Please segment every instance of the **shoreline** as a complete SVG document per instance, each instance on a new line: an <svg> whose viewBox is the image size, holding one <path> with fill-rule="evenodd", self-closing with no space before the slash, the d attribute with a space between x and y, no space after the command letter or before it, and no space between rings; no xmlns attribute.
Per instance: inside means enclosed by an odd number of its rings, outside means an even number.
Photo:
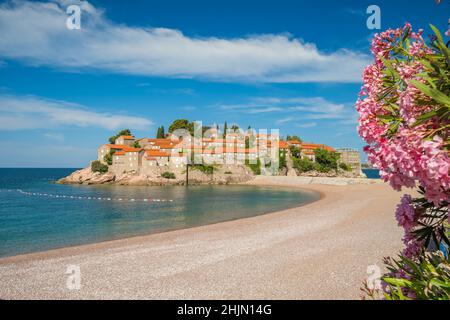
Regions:
<svg viewBox="0 0 450 320"><path fill-rule="evenodd" d="M322 193L320 199L302 206L252 217L159 233L8 257L0 258L0 279L3 284L0 290L0 298L122 299L130 298L165 299L199 299L214 298L257 299L276 298L295 299L310 298L341 299L358 299L359 286L364 276L367 266L376 262L381 266L381 256L394 255L401 247L401 231L396 225L393 211L400 195L382 184L336 186L332 185L292 185L271 176L268 182L254 181L250 183L265 186L285 184L289 188L311 190ZM83 289L75 292L65 288L65 266L71 264L80 265L85 280ZM315 283L326 270L338 278L325 284ZM385 198L380 207L386 207L380 215L373 214L380 195ZM335 286L350 276L343 288L339 289ZM369 236L375 225L380 226L379 232ZM243 293L240 288L244 282L247 290ZM349 273L340 272L349 268L355 269ZM360 241L363 248L354 248ZM365 219L374 222L367 225ZM358 241L348 240L355 236ZM148 285L141 288L142 281ZM366 195L366 199L361 199L361 195ZM104 281L115 285L105 285ZM258 270L255 275L251 270Z"/></svg>
<svg viewBox="0 0 450 320"><path fill-rule="evenodd" d="M171 229L136 235L122 237L115 239L103 240L96 242L81 244L76 244L39 251L20 253L16 255L0 257L0 267L4 264L33 261L31 260L52 258L70 255L76 253L83 253L93 249L107 249L118 245L119 246L126 243L138 243L145 240L149 237L156 235L174 232L182 230L187 230L219 224L252 218L276 213L297 208L300 208L322 200L327 195L320 191L314 191L298 186L297 190L316 194L320 197L317 199L298 204L290 208L275 211L271 211L253 216L232 219L230 220L214 222L201 225L175 229ZM258 186L271 188L280 187L279 185L238 183L230 185L243 186ZM110 186L107 184L99 184L97 185L90 185L93 186ZM204 186L206 185L197 184L191 187ZM289 190L292 188L286 186L282 188ZM187 186L178 185L174 187L185 187Z"/></svg>

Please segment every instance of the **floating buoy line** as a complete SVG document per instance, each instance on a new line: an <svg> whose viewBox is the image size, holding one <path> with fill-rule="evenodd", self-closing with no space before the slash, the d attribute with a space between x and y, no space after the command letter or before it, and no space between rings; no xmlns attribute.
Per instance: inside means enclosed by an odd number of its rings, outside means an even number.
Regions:
<svg viewBox="0 0 450 320"><path fill-rule="evenodd" d="M129 202L173 202L173 199L146 198L139 199L133 198L128 198L120 197L122 198L108 197L104 197L82 196L66 195L46 193L32 192L23 191L22 189L14 189L16 190L9 189L8 192L17 192L20 194L28 196L36 196L52 198L60 198L67 199L82 200L105 201Z"/></svg>

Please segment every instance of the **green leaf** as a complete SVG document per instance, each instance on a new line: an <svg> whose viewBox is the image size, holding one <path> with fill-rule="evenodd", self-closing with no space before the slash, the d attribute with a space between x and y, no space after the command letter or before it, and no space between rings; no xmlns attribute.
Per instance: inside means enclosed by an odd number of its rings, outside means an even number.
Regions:
<svg viewBox="0 0 450 320"><path fill-rule="evenodd" d="M391 74L395 79L399 79L400 78L400 74L396 71L392 64L390 60L388 60L383 57L381 57L381 59L385 67L389 70Z"/></svg>
<svg viewBox="0 0 450 320"><path fill-rule="evenodd" d="M383 282L384 281L387 283L397 287L407 287L411 285L411 281L410 281L406 279L388 278L383 278Z"/></svg>
<svg viewBox="0 0 450 320"><path fill-rule="evenodd" d="M415 80L411 80L411 85L412 83L415 87L428 96L432 98L436 101L450 107L450 98L439 90L431 88L420 82Z"/></svg>
<svg viewBox="0 0 450 320"><path fill-rule="evenodd" d="M432 29L435 34L437 38L440 43L444 43L443 38L440 32L434 25L430 24L430 28Z"/></svg>

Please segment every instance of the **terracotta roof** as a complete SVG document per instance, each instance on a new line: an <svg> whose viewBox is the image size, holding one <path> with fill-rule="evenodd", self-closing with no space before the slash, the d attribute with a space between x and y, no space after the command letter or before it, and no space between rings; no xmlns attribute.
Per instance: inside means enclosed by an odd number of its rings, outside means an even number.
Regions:
<svg viewBox="0 0 450 320"><path fill-rule="evenodd" d="M113 154L116 156L126 155L125 154L125 152L121 150L119 151L117 151Z"/></svg>
<svg viewBox="0 0 450 320"><path fill-rule="evenodd" d="M106 146L111 149L121 150L125 152L138 152L144 149L140 148L136 148L128 146L126 146L122 144L107 144ZM115 154L118 152L116 151L114 154Z"/></svg>
<svg viewBox="0 0 450 320"><path fill-rule="evenodd" d="M118 138L123 138L125 140L134 140L134 136L128 135L123 135L125 136L121 136Z"/></svg>
<svg viewBox="0 0 450 320"><path fill-rule="evenodd" d="M300 141L296 140L289 140L288 143L290 144L301 145L302 143Z"/></svg>
<svg viewBox="0 0 450 320"><path fill-rule="evenodd" d="M106 144L106 146L112 149L121 149L125 147L125 145L110 144Z"/></svg>
<svg viewBox="0 0 450 320"><path fill-rule="evenodd" d="M324 149L331 152L335 152L335 149L329 146L322 144L304 143L302 143L301 148L304 149L314 150L317 149Z"/></svg>
<svg viewBox="0 0 450 320"><path fill-rule="evenodd" d="M288 147L288 143L285 141L280 140L279 143L279 148L282 149L287 149Z"/></svg>
<svg viewBox="0 0 450 320"><path fill-rule="evenodd" d="M124 145L112 144L105 145L111 149L113 149L122 150L126 152L138 152L142 150L142 148L136 148Z"/></svg>
<svg viewBox="0 0 450 320"><path fill-rule="evenodd" d="M157 144L157 146L161 149L173 149L179 147L175 144Z"/></svg>
<svg viewBox="0 0 450 320"><path fill-rule="evenodd" d="M174 142L174 140L167 138L150 138L149 137L148 142Z"/></svg>
<svg viewBox="0 0 450 320"><path fill-rule="evenodd" d="M169 157L170 155L169 153L158 150L150 149L152 150L146 150L145 152L147 157Z"/></svg>

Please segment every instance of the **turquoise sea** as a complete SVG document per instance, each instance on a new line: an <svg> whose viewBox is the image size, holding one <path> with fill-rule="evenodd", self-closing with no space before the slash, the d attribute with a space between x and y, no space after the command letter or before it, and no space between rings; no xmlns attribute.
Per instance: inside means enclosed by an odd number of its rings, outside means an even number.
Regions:
<svg viewBox="0 0 450 320"><path fill-rule="evenodd" d="M379 169L362 169L363 173L366 174L367 178L372 179L380 179Z"/></svg>
<svg viewBox="0 0 450 320"><path fill-rule="evenodd" d="M288 190L279 188L244 186L206 186L146 187L57 185L53 181L72 173L75 169L0 169L0 256L8 256L51 249L61 247L91 243L201 225L253 216L297 206L318 199L320 195L313 193Z"/></svg>

